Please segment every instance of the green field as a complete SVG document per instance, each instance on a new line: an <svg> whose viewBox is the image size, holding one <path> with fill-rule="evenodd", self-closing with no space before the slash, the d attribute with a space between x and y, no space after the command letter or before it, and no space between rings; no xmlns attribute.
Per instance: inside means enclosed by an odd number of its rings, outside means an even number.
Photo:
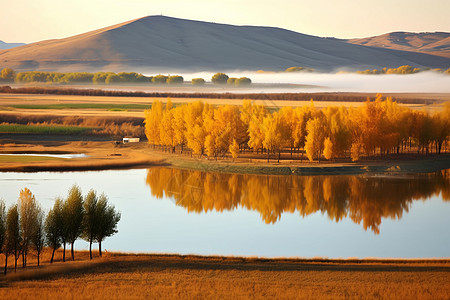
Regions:
<svg viewBox="0 0 450 300"><path fill-rule="evenodd" d="M32 125L10 124L0 124L0 133L11 133L15 134L19 133L22 134L33 134L56 135L75 135L88 134L98 129L97 128L90 127L66 126L60 126L54 125L50 126L46 125Z"/></svg>

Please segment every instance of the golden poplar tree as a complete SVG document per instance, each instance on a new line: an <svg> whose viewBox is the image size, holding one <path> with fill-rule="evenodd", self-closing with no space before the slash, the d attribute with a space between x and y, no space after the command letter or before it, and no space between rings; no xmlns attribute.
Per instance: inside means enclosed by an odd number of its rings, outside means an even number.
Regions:
<svg viewBox="0 0 450 300"><path fill-rule="evenodd" d="M323 150L325 137L326 137L326 131L327 131L325 118L320 116L312 119L308 121L306 128L308 133L306 137L305 149L308 159L312 162L316 157L319 161Z"/></svg>

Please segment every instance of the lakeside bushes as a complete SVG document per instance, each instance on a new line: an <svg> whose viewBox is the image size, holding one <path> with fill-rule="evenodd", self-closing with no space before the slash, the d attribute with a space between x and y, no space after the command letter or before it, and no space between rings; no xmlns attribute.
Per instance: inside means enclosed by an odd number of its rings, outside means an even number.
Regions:
<svg viewBox="0 0 450 300"><path fill-rule="evenodd" d="M92 190L83 198L80 188L75 185L69 190L67 199L56 198L53 208L46 215L31 191L27 187L20 191L18 202L6 210L5 203L0 198L0 253L5 256L5 264L4 271L6 275L9 256L13 256L15 271L17 267L17 261L22 255L22 265L25 269L27 262L27 257L31 249L35 251L38 263L40 266L40 254L45 246L51 247L53 252L49 263L53 263L54 252L63 245L63 261L65 261L66 244L71 244L72 261L74 258L74 244L77 239L82 238L90 243L90 256L92 260L92 243L99 242L99 255L102 256L101 244L104 239L117 233L117 225L120 220L121 216L109 202L107 196L103 194L99 196Z"/></svg>
<svg viewBox="0 0 450 300"><path fill-rule="evenodd" d="M380 94L373 102L367 101L364 106L358 108L330 107L320 110L315 108L312 99L310 106L298 107L282 107L279 111L269 112L265 106L245 101L241 107L230 105L213 106L207 103L196 102L174 107L170 101L164 106L162 102L155 100L151 110L145 111L145 132L150 144L170 147L174 153L176 147L188 147L194 154L217 158L223 157L229 152L235 158L238 154L236 143L240 151L244 151L247 147L256 152L266 153L268 162L271 154L277 154L279 161L282 151L290 150L291 158L295 149L298 153L302 148L310 161L319 160L324 156L328 159L339 157L350 157L354 161L360 160L361 155L374 156L410 151L414 148L417 153L427 154L433 151L439 153L448 143L450 132L450 101L445 105L445 109L432 115L424 111L416 111L400 106L389 97L384 100Z"/></svg>

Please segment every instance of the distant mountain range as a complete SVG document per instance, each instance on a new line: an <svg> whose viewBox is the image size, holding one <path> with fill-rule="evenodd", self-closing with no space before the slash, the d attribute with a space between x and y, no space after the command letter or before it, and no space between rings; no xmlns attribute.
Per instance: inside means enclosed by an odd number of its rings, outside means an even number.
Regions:
<svg viewBox="0 0 450 300"><path fill-rule="evenodd" d="M450 58L450 33L444 32L436 32L432 33L426 32L421 33L399 32L394 32L372 37L357 39L353 39L347 40L347 42L360 45L393 49L397 50L412 51L425 53L442 56Z"/></svg>
<svg viewBox="0 0 450 300"><path fill-rule="evenodd" d="M237 26L181 19L162 16L149 16L67 38L42 41L7 50L0 50L0 67L7 66L19 70L100 71L135 71L149 73L177 71L207 71L258 70L279 71L294 66L313 68L319 71L356 70L371 68L396 67L407 64L415 67L450 68L450 58L428 54L439 52L439 37L434 38L435 42L419 47L411 42L402 42L386 37L382 39L391 43L376 42L378 37L345 41L332 38L323 38L299 33L279 28L255 26ZM414 52L410 50L422 51L422 47L427 53ZM405 37L404 41L410 40Z"/></svg>
<svg viewBox="0 0 450 300"><path fill-rule="evenodd" d="M1 40L0 41L0 49L9 49L25 45L25 43L7 43Z"/></svg>

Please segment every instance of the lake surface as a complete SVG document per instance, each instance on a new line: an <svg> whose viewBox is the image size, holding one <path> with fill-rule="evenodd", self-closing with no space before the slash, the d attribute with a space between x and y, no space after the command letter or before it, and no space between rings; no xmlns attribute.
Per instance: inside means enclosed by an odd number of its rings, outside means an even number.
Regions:
<svg viewBox="0 0 450 300"><path fill-rule="evenodd" d="M450 258L450 170L427 174L397 177L377 176L276 176L223 174L155 167L150 169L118 170L87 172L0 173L0 198L4 199L8 206L17 201L20 189L28 187L47 211L57 196L65 197L72 184L78 184L85 195L91 188L104 193L122 214L118 234L105 240L103 247L111 251L161 253L237 255L273 257L390 258ZM75 244L76 249L88 249L88 244L80 239Z"/></svg>

